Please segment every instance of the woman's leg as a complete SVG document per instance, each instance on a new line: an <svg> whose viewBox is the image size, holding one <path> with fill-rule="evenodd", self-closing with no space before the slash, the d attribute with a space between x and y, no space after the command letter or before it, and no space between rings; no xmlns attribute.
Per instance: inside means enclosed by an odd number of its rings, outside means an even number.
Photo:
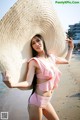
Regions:
<svg viewBox="0 0 80 120"><path fill-rule="evenodd" d="M59 118L54 109L52 105L50 104L52 103L48 103L48 105L43 109L43 113L45 117L49 120L59 120Z"/></svg>
<svg viewBox="0 0 80 120"><path fill-rule="evenodd" d="M40 108L34 105L29 104L28 107L29 116L29 120L42 120L42 108Z"/></svg>

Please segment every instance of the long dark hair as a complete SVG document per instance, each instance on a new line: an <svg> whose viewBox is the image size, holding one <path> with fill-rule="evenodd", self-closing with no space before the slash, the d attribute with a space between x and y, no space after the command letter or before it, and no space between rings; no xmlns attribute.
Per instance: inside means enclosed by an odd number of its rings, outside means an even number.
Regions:
<svg viewBox="0 0 80 120"><path fill-rule="evenodd" d="M43 46L46 58L47 57L49 57L49 55L47 51L47 50L44 39L43 38L40 34L36 34L32 39L36 37L40 39L41 41L42 39L43 45ZM35 92L37 83L37 78L35 73L32 84L33 89L32 94ZM31 44L30 44L32 51L32 57L37 57L38 53L33 49L32 45L32 41L31 39Z"/></svg>

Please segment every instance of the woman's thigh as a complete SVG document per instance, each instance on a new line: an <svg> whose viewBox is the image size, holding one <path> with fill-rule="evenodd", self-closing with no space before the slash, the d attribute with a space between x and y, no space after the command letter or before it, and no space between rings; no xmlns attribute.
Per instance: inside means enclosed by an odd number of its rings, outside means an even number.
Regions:
<svg viewBox="0 0 80 120"><path fill-rule="evenodd" d="M40 108L34 105L29 104L28 107L29 116L29 120L42 120L42 108Z"/></svg>
<svg viewBox="0 0 80 120"><path fill-rule="evenodd" d="M52 103L48 103L48 105L43 109L43 113L45 117L49 120L59 120L59 118L54 109L52 105L50 104Z"/></svg>

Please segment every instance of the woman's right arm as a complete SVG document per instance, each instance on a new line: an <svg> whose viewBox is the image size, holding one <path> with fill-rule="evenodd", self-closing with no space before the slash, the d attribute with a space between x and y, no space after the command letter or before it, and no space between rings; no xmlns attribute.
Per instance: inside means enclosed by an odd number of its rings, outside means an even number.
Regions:
<svg viewBox="0 0 80 120"><path fill-rule="evenodd" d="M26 80L22 82L16 83L9 83L11 82L7 79L6 79L5 75L4 78L3 82L10 88L21 88L21 89L25 88L29 88L31 86L34 75L35 74L36 64L34 60L31 60L28 64L28 71L26 76Z"/></svg>

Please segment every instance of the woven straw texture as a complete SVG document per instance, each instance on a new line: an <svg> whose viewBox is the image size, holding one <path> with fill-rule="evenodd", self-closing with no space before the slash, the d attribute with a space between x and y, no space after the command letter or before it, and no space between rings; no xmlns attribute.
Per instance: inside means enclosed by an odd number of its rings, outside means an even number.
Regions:
<svg viewBox="0 0 80 120"><path fill-rule="evenodd" d="M65 49L65 35L62 28L59 20L53 7L52 1L50 0L18 0L16 3L8 12L2 19L0 22L0 70L3 71L7 71L7 73L9 77L11 82L16 82L21 81L24 79L25 79L26 68L27 66L27 62L24 62L26 58L27 61L31 56L30 45L30 41L32 37L36 34L40 34L44 37L47 47L48 51L55 53L53 54L61 55L64 53Z"/></svg>

